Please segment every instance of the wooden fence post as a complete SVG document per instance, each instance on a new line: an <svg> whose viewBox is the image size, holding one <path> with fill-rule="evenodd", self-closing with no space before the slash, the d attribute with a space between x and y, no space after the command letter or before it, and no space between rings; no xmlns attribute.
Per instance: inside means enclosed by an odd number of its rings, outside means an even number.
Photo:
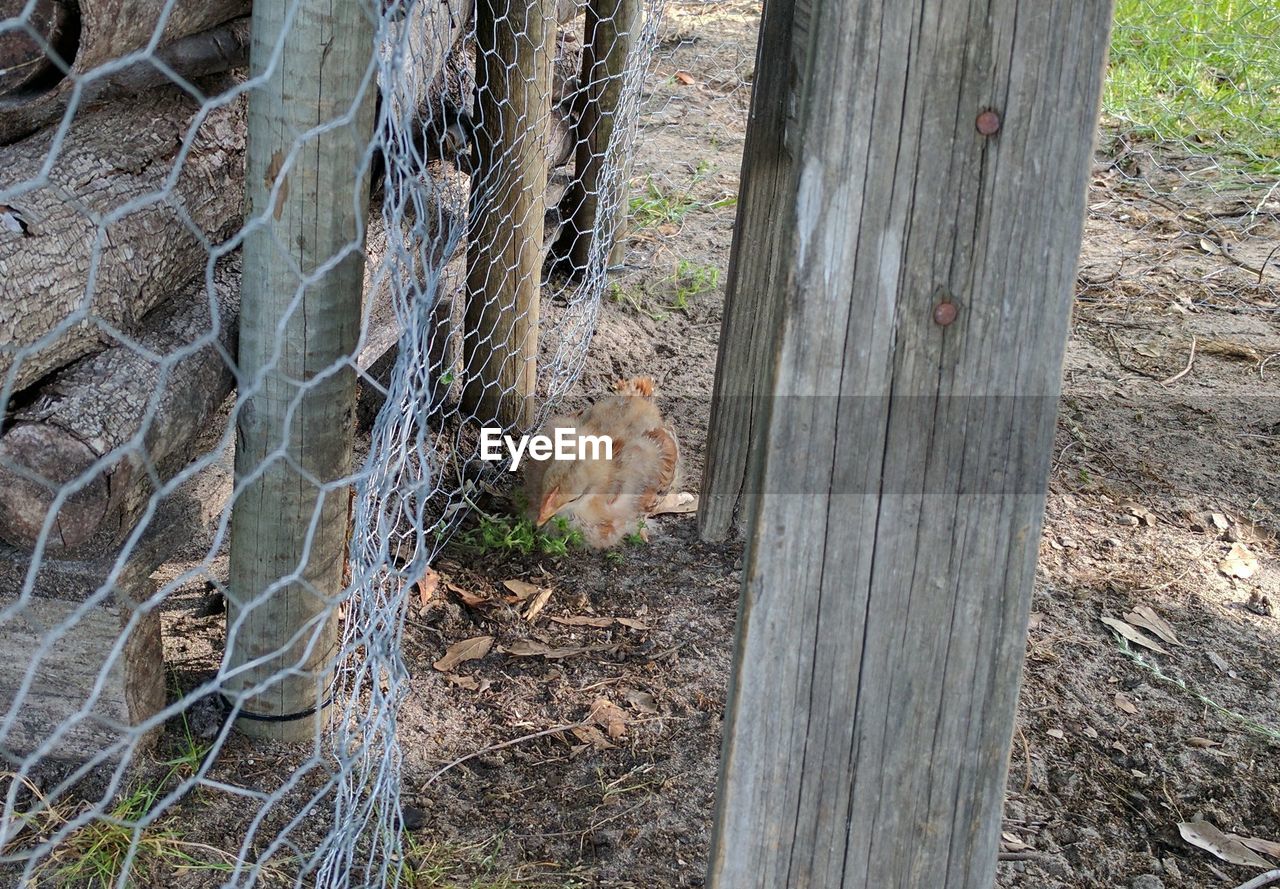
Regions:
<svg viewBox="0 0 1280 889"><path fill-rule="evenodd" d="M591 0L586 4L576 141L575 178L561 203L564 224L559 243L553 246L552 255L564 258L564 264L571 274L580 274L588 268L590 247L593 243L601 201L601 176L617 119L628 61L638 37L641 18L641 0ZM611 238L610 256L619 242L628 199L628 183L620 176L615 194L603 203L613 216L603 228L604 237Z"/></svg>
<svg viewBox="0 0 1280 889"><path fill-rule="evenodd" d="M356 379L351 364L359 335L368 189L364 160L374 124L374 29L368 4L289 0L256 0L253 10L251 72L266 79L250 92L246 186L249 226L244 245L240 347L241 399L237 417L236 478L239 488L233 509L226 665L225 693L243 703L236 728L250 735L286 740L306 740L316 732L331 682L337 634L332 598L340 592L347 539L348 489L334 483L349 473Z"/></svg>
<svg viewBox="0 0 1280 889"><path fill-rule="evenodd" d="M787 103L792 84L787 76L755 77L744 151L737 220L729 264L711 411L707 454L700 491L698 529L703 540L724 540L737 518L752 471L748 461L758 462L774 363L772 355L781 304L778 272L791 221L781 211L794 191L794 164L784 140L787 129ZM755 71L776 73L777 59L788 57L795 0L769 0L763 8Z"/></svg>
<svg viewBox="0 0 1280 889"><path fill-rule="evenodd" d="M989 889L994 879L1007 759L1012 730L1110 18L1110 4L998 0L979 9L966 0L925 0L911 5L871 0L796 0L790 43L763 51L755 82L789 81L794 92L786 139L795 167L794 185L779 211L788 236L779 251L776 346L759 470L751 487L742 599L707 885L721 889L936 887ZM753 187L774 171L757 155L744 174ZM742 232L738 250L769 237L759 230ZM739 290L767 283L742 279Z"/></svg>
<svg viewBox="0 0 1280 889"><path fill-rule="evenodd" d="M473 175L468 241L468 274L464 338L464 405L483 422L494 420L520 429L533 423L547 174L546 142L551 112L552 49L556 22L554 5L547 0L478 0L476 7L476 170Z"/></svg>

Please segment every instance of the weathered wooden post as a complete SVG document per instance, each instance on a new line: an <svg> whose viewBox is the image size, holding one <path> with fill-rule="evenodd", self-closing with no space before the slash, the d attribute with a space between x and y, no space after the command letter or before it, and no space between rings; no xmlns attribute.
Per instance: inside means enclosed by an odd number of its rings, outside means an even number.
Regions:
<svg viewBox="0 0 1280 889"><path fill-rule="evenodd" d="M525 427L533 423L547 168L545 149L551 110L552 49L555 29L555 7L549 0L479 0L476 5L476 139L477 167L473 175L468 244L468 272L464 338L464 403L483 423L495 419L508 426Z"/></svg>
<svg viewBox="0 0 1280 889"><path fill-rule="evenodd" d="M756 102L786 101L786 108L756 109L752 119L785 119L786 138L749 158L747 195L767 195L774 175L786 176L774 221L746 207L738 251L773 242L779 268L738 257L736 289L761 289L776 320L756 468L747 482L747 555L708 885L725 889L935 887L985 889L993 884L1005 778L1108 32L1110 4L1000 0L977 9L966 0L891 3L879 0L796 2L788 27L770 21L755 82L791 84L789 93L761 89ZM742 432L720 424L713 438Z"/></svg>
<svg viewBox="0 0 1280 889"><path fill-rule="evenodd" d="M239 488L233 510L225 691L242 706L236 727L248 734L285 740L307 739L315 733L329 687L337 635L331 598L339 592L346 543L348 492L335 482L349 472L355 384L351 364L359 333L368 181L362 166L372 131L374 90L372 12L362 3L330 3L317 0L257 0L253 8L252 76L265 78L250 95L246 188L250 229L245 238L240 345L241 398L237 422L236 478Z"/></svg>
<svg viewBox="0 0 1280 889"><path fill-rule="evenodd" d="M553 255L564 258L564 264L570 273L577 274L587 269L601 205L613 216L601 227L604 237L615 239L610 252L616 247L627 203L627 184L624 177L618 177L616 192L603 202L600 192L607 152L617 121L627 65L638 36L642 12L640 0L591 0L586 5L576 134L575 178L561 203L565 223L559 242L551 248Z"/></svg>

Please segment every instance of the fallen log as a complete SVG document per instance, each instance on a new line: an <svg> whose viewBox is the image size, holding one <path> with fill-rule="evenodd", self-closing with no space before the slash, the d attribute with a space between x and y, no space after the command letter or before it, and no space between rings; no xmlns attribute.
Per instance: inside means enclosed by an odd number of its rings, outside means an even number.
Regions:
<svg viewBox="0 0 1280 889"><path fill-rule="evenodd" d="M239 298L239 257L224 258L213 270L213 301L208 298L203 275L186 287L179 296L146 318L135 346L118 345L57 374L32 406L17 411L7 432L0 439L0 539L28 549L36 545L60 487L76 481L87 482L60 507L45 544L50 551L72 550L94 540L96 548L109 549L121 541L147 510L157 479L168 480L192 459L189 445L231 391L235 379L228 359L236 353ZM94 472L94 466L114 454L104 471Z"/></svg>
<svg viewBox="0 0 1280 889"><path fill-rule="evenodd" d="M240 18L158 48L155 60L188 81L248 66L249 18ZM151 91L173 85L174 80L149 59L135 62L113 72L85 81L77 100L76 114L84 114L108 102L135 97ZM0 99L0 144L9 143L60 121L66 112L71 96L70 91L61 91L45 101L24 103L5 109Z"/></svg>
<svg viewBox="0 0 1280 889"><path fill-rule="evenodd" d="M222 243L240 228L243 202L244 104L239 98L204 115L195 101L175 89L155 93L144 106L110 107L86 116L65 136L49 174L40 172L55 135L47 132L0 150L0 166L13 193L3 201L20 222L19 231L0 226L0 377L8 374L15 392L85 355L100 351L112 342L104 330L133 331L138 320L172 295L176 286L200 274L208 259L208 244ZM184 159L180 151L185 136L196 130ZM167 180L175 163L182 167L171 187Z"/></svg>
<svg viewBox="0 0 1280 889"><path fill-rule="evenodd" d="M148 47L163 21L159 42L163 45L247 15L251 6L250 0L51 0L63 9L56 14L66 19L58 49L64 64L51 63L31 82L8 95L0 108L0 144L10 143L24 134L10 124L23 118L19 110L24 105L62 102L73 91L75 79L92 79L100 74L94 69ZM18 15L26 4L21 0L5 0L5 10L0 19Z"/></svg>
<svg viewBox="0 0 1280 889"><path fill-rule="evenodd" d="M0 100L38 94L62 78L62 73L58 65L46 50L46 45L62 60L71 56L75 36L67 27L73 23L73 9L61 0L36 0L29 14L23 21L26 27L16 27L0 32ZM7 0L0 8L0 21L19 17L24 10L25 3L14 0Z"/></svg>

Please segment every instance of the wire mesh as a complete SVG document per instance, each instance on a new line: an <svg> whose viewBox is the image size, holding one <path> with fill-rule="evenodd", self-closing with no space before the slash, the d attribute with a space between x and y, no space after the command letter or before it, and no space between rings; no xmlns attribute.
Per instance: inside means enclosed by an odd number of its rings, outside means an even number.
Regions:
<svg viewBox="0 0 1280 889"><path fill-rule="evenodd" d="M483 304L538 277L537 358L531 393L500 385L498 395L533 396L520 427L535 428L569 392L581 372L608 280L611 247L623 218L676 212L639 182L626 194L645 82L657 45L663 0L643 0L634 29L607 144L596 145L595 214L576 260L571 245L585 132L578 123L594 82L582 62L585 10L562 3L536 58L552 71L549 96L534 95L539 112L485 132L510 83L486 81L471 3L383 2L376 13L377 120L367 153L372 199L365 238L364 308L359 348L342 366L362 381L358 413L370 427L342 484L352 489L349 580L330 605L342 622L328 723L307 750L250 744L233 732L227 713L224 652L202 640L225 590L230 508L238 495L229 463L240 410L236 354L244 160L248 3L123 2L113 43L93 31L92 5L27 0L0 16L0 176L0 483L5 484L0 634L12 656L0 675L0 750L5 758L0 836L0 879L125 887L177 872L184 885L389 886L402 875L399 713L409 679L401 652L405 607L434 557L502 476L502 467L480 459L478 427L498 423L507 402L468 397L467 387L528 310L482 313ZM1271 50L1280 29L1280 11L1266 3L1119 0L1077 310L1084 335L1111 349L1117 328L1092 324L1159 308L1191 312L1217 307L1274 319L1280 266L1272 252L1280 201L1280 70ZM492 210L514 204L515 153L537 133L548 183L521 205L544 211L535 266L502 261L476 272L476 207L483 208L491 252L506 258L533 221ZM199 843L171 836L172 823L195 805L222 816L228 832ZM1158 377L1176 372L1177 352L1126 355ZM496 15L518 38L530 35L527 18ZM646 108L653 120L682 119L680 108ZM519 78L519 70L500 57L491 68ZM233 715L251 696L230 694Z"/></svg>
<svg viewBox="0 0 1280 889"><path fill-rule="evenodd" d="M36 0L4 6L0 24L0 403L2 407L0 633L14 654L0 678L3 813L0 817L0 882L128 887L175 876L188 885L388 886L402 879L398 713L408 679L400 647L406 601L470 507L500 481L503 465L481 458L477 430L484 425L524 432L542 423L582 372L624 207L642 86L654 49L663 2L541 5L393 0L368 11L376 34L368 75L376 85L375 122L358 181L335 192L356 206L367 187L371 209L350 246L366 255L359 345L348 357L298 383L293 405L323 376L359 377L357 454L351 470L332 482L304 475L289 442L279 442L262 463L283 462L327 497L351 497L349 550L319 555L347 561L342 590L315 590L326 605L297 630L275 676L246 688L227 655L253 606L228 620L226 648L200 641L225 607L230 514L258 471L232 473L232 454L262 377L246 376L236 363L242 244L254 225L267 225L271 207L246 214L244 180L247 100L276 73L283 33L258 76L249 76L249 3ZM321 625L337 617L341 627L327 714L306 748L246 742L231 727L275 681L305 674ZM229 828L215 843L179 839L172 826L195 804L223 812ZM268 192L282 202L291 166L318 136L359 119L356 106L296 137ZM277 585L304 582L320 508L314 510L302 557ZM305 312L305 285L341 261L294 272L299 285L289 312ZM284 34L315 10L296 2L286 7Z"/></svg>

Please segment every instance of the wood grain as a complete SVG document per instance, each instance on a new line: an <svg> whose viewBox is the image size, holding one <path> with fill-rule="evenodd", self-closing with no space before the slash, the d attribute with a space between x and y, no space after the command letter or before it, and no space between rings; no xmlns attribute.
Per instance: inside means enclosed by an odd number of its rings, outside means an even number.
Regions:
<svg viewBox="0 0 1280 889"><path fill-rule="evenodd" d="M794 113L784 140L796 170L777 277L739 280L738 291L777 284L781 303L759 478L748 513L743 593L708 885L722 889L935 887L985 889L993 884L1005 778L1091 154L1110 20L1110 3L1051 4L1004 0L979 8L960 0L900 4L796 0L791 43L763 48L756 83L790 80ZM1002 117L1000 132L984 138L974 122L988 108ZM949 327L933 320L940 302L957 310ZM744 176L773 175L757 158ZM743 231L739 251L767 234Z"/></svg>
<svg viewBox="0 0 1280 889"><path fill-rule="evenodd" d="M250 93L246 184L248 229L243 247L236 458L238 494L232 514L229 583L226 694L243 707L236 727L248 735L294 741L312 738L323 720L336 645L334 600L341 589L347 538L348 486L339 481L349 475L354 419L354 360L359 344L365 229L369 192L366 155L372 134L375 92L372 23L359 3L332 4L321 0L259 0L254 7L250 72L263 82Z"/></svg>
<svg viewBox="0 0 1280 889"><path fill-rule="evenodd" d="M498 422L507 427L526 428L533 422L548 168L546 149L551 110L555 7L549 0L479 0L476 7L477 94L476 134L478 165L473 179L468 244L468 278L465 310L463 404L483 423Z"/></svg>
<svg viewBox="0 0 1280 889"><path fill-rule="evenodd" d="M728 535L739 513L746 490L759 468L751 460L762 452L762 433L771 385L777 331L784 295L778 275L789 232L794 231L794 162L783 141L788 129L787 106L792 87L788 76L777 76L776 62L764 53L785 53L790 44L795 10L793 0L770 0L763 12L755 71L770 70L774 76L756 77L744 150L737 220L726 281L726 289L698 517L699 532L704 540L722 540Z"/></svg>

